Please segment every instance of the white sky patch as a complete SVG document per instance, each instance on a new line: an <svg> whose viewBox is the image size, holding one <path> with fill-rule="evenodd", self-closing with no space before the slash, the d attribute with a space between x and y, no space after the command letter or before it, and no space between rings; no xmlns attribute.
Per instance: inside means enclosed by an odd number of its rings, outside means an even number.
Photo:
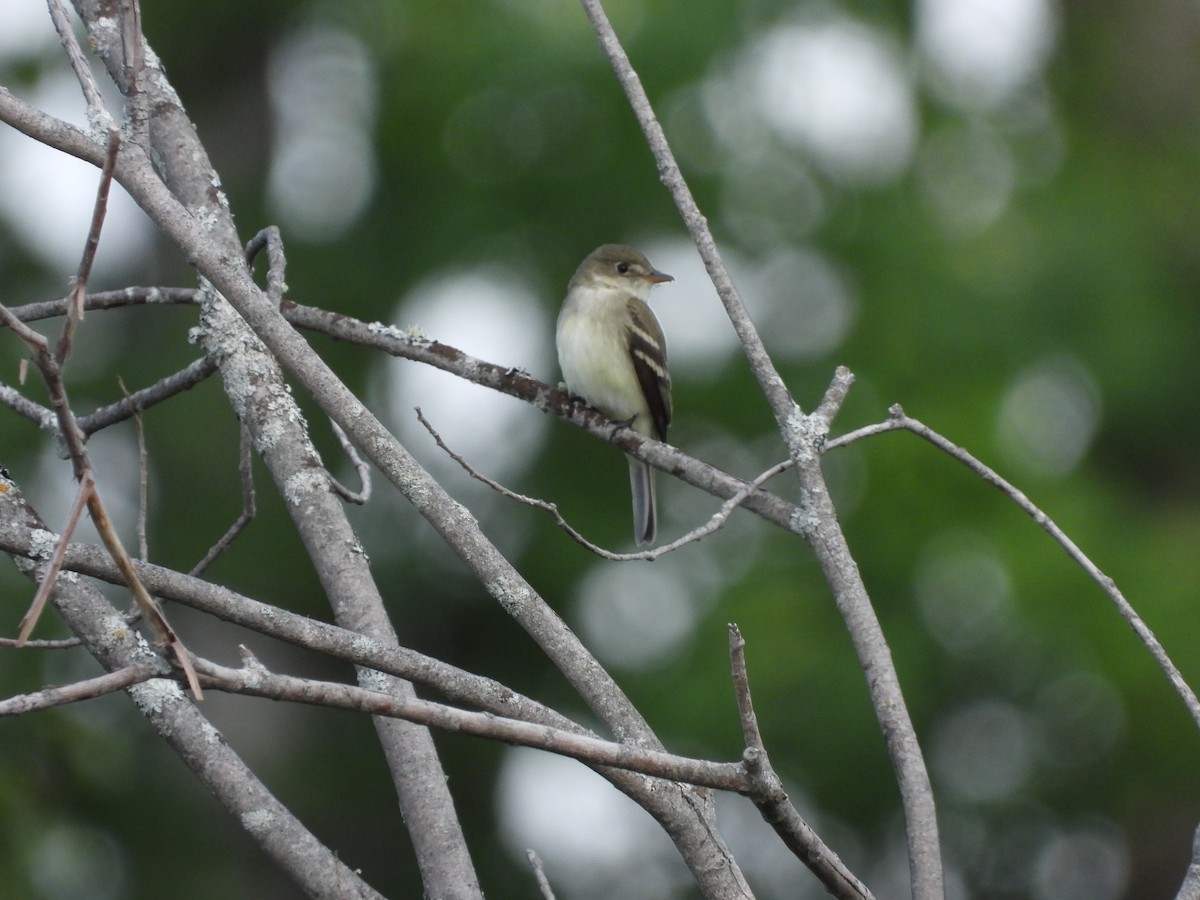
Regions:
<svg viewBox="0 0 1200 900"><path fill-rule="evenodd" d="M692 882L668 838L647 814L598 775L574 760L525 748L514 748L506 752L496 792L501 831L512 854L524 862L526 849L533 848L542 859L553 881L576 900L621 896L625 900L648 900L676 896Z"/></svg>
<svg viewBox="0 0 1200 900"><path fill-rule="evenodd" d="M288 232L307 241L330 241L339 238L364 213L375 191L378 173L373 141L378 102L377 72L369 52L355 36L324 26L312 26L285 37L271 52L267 72L274 128L273 148L267 191L270 205Z"/></svg>
<svg viewBox="0 0 1200 900"><path fill-rule="evenodd" d="M11 129L0 129L0 215L9 221L12 231L26 248L49 268L63 272L63 292L67 291L67 278L75 273L88 234L100 176L98 168L43 145ZM149 247L153 237L153 225L117 183L113 183L94 269L93 283L132 266ZM64 61L63 69L47 75L23 99L47 113L86 129L86 107L78 83Z"/></svg>
<svg viewBox="0 0 1200 900"><path fill-rule="evenodd" d="M934 88L946 99L963 105L987 107L1002 102L1039 75L1054 46L1057 33L1056 6L1052 0L919 0L916 6L916 40L921 53L928 64Z"/></svg>
<svg viewBox="0 0 1200 900"><path fill-rule="evenodd" d="M407 445L433 446L430 436L415 418L414 406L420 406L449 446L490 476L499 477L524 469L541 443L548 419L523 403L422 364L389 358L381 364L383 401L388 422ZM402 329L416 327L426 336L493 363L522 368L545 379L556 379L550 344L550 324L544 308L530 288L509 271L495 267L449 272L418 285L402 300L394 315L393 323ZM435 447L429 464L436 474L463 471Z"/></svg>
<svg viewBox="0 0 1200 900"><path fill-rule="evenodd" d="M774 29L748 51L746 59L754 74L756 101L765 120L783 139L803 147L826 172L841 180L858 184L887 183L905 170L912 155L918 129L911 84L900 52L882 33L845 17L812 23L791 24Z"/></svg>
<svg viewBox="0 0 1200 900"><path fill-rule="evenodd" d="M25 60L38 57L47 51L58 46L57 38L48 12L47 5L43 0L5 0L3 26L0 30L0 68L12 61Z"/></svg>

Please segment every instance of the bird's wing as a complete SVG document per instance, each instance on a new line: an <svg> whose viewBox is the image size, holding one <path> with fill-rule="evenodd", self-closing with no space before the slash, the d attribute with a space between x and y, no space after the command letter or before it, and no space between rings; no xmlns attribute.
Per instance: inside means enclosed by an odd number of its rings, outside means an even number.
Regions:
<svg viewBox="0 0 1200 900"><path fill-rule="evenodd" d="M629 324L627 330L627 339L634 370L651 415L657 439L665 441L672 414L671 401L671 382L667 364L665 340L660 326L649 307L641 299L629 298Z"/></svg>

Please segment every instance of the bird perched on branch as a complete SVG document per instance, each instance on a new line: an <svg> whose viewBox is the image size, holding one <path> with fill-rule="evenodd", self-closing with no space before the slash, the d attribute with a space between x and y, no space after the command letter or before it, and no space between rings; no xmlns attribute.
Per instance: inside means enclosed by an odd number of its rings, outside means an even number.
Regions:
<svg viewBox="0 0 1200 900"><path fill-rule="evenodd" d="M671 418L671 387L663 331L646 302L654 285L674 279L654 268L643 253L628 245L606 243L583 260L571 280L557 324L556 339L559 362L568 390L613 419L657 440L664 441ZM638 544L652 543L657 535L654 471L648 464L629 456L635 535Z"/></svg>

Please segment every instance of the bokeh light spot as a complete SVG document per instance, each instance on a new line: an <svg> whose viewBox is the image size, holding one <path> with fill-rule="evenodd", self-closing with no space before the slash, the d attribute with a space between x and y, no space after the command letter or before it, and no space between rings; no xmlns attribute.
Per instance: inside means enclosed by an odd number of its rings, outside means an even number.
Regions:
<svg viewBox="0 0 1200 900"><path fill-rule="evenodd" d="M1036 865L1034 900L1111 900L1123 896L1129 879L1129 851L1123 838L1111 828L1086 828L1056 836L1041 852Z"/></svg>
<svg viewBox="0 0 1200 900"><path fill-rule="evenodd" d="M922 619L932 636L949 652L961 657L973 656L983 645L1001 642L1012 630L1015 611L1011 582L1007 568L1001 561L988 540L975 535L956 533L940 535L924 548L915 574L915 594Z"/></svg>
<svg viewBox="0 0 1200 900"><path fill-rule="evenodd" d="M523 403L424 365L389 358L380 364L380 389L390 423L407 446L422 446L433 450L427 465L435 475L457 485L471 481L459 466L435 448L428 433L415 419L414 407L420 406L450 447L492 477L505 477L525 470L542 440L548 420L534 413ZM548 327L542 305L527 285L506 269L484 267L450 272L418 284L402 301L393 317L401 329L410 329L490 362L520 367L533 372L549 369Z"/></svg>
<svg viewBox="0 0 1200 900"><path fill-rule="evenodd" d="M578 588L581 631L586 643L602 661L626 668L646 668L668 662L693 634L697 621L697 614L680 579L675 577L668 568L658 564L652 569L646 567L603 563L593 567L584 578Z"/></svg>
<svg viewBox="0 0 1200 900"><path fill-rule="evenodd" d="M361 216L371 201L377 182L377 164L373 142L378 100L377 73L369 51L355 36L326 26L314 25L289 34L271 52L268 68L268 87L275 130L268 183L268 199L276 215L292 235L310 241L332 241L342 236Z"/></svg>
<svg viewBox="0 0 1200 900"><path fill-rule="evenodd" d="M917 125L911 86L900 53L882 33L845 17L818 22L786 25L773 30L747 54L756 76L758 104L765 121L784 139L805 148L829 174L852 184L888 183L907 167L915 144Z"/></svg>
<svg viewBox="0 0 1200 900"><path fill-rule="evenodd" d="M1005 100L1039 74L1055 44L1057 23L1050 0L919 0L916 6L917 43L929 66L933 87L947 100L973 106L990 106Z"/></svg>
<svg viewBox="0 0 1200 900"><path fill-rule="evenodd" d="M938 779L959 797L972 802L994 802L1008 799L1024 787L1031 773L1033 760L1033 746L1027 716L1011 704L996 699L981 699L953 713L940 722L932 742L932 768Z"/></svg>
<svg viewBox="0 0 1200 900"><path fill-rule="evenodd" d="M1099 424L1101 409L1099 389L1090 373L1073 357L1055 354L1036 360L1019 373L1003 399L997 426L1000 446L1012 460L1034 474L1046 476L1062 476L1075 467L1088 450Z"/></svg>

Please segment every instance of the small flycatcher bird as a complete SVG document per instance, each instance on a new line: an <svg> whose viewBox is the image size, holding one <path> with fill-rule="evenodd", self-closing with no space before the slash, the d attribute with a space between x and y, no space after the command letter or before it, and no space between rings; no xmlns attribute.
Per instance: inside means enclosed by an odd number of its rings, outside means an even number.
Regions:
<svg viewBox="0 0 1200 900"><path fill-rule="evenodd" d="M660 441L665 441L672 412L665 340L660 325L646 302L653 285L674 280L671 276L656 270L641 251L623 244L604 244L583 261L569 283L567 295L557 322L556 342L560 367L569 392L586 401L612 419ZM638 544L652 543L657 535L654 470L647 464L629 456L635 535Z"/></svg>

